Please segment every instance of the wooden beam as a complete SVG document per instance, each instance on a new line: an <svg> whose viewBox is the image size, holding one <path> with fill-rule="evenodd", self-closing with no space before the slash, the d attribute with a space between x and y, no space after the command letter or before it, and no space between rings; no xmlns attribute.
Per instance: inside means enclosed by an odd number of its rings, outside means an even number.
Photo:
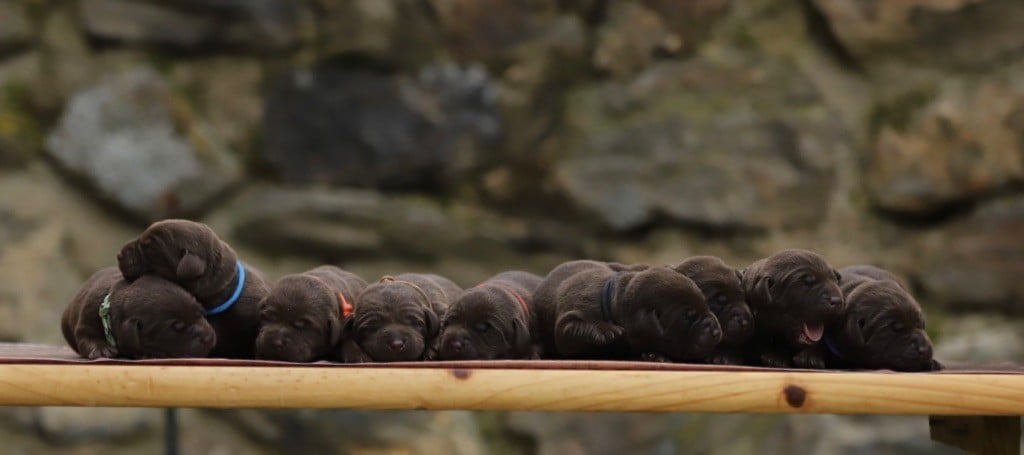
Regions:
<svg viewBox="0 0 1024 455"><path fill-rule="evenodd" d="M359 367L354 368L92 365L46 365L12 364L0 366L0 405L17 405L259 408L455 409L482 410L612 411L971 415L1024 415L1024 375L762 372L545 370L499 369L400 368Z"/></svg>
<svg viewBox="0 0 1024 455"><path fill-rule="evenodd" d="M932 416L929 420L931 439L963 449L972 453L991 455L1019 455L1021 443L1021 417L989 416Z"/></svg>

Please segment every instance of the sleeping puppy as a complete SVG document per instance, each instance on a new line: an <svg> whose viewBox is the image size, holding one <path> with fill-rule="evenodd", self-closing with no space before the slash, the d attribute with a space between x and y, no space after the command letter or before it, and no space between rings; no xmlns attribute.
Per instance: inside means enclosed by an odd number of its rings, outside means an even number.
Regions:
<svg viewBox="0 0 1024 455"><path fill-rule="evenodd" d="M539 358L538 348L533 345L537 331L530 309L533 292L543 279L539 276L521 271L507 271L490 278L479 285L464 292L461 297L448 308L442 321L438 352L440 360L515 359Z"/></svg>
<svg viewBox="0 0 1024 455"><path fill-rule="evenodd" d="M741 347L754 333L753 317L744 295L741 281L742 277L739 271L730 267L719 258L712 256L694 256L673 267L675 270L693 280L701 291L708 305L718 320L722 330L722 342L708 359L710 363L739 365L745 363Z"/></svg>
<svg viewBox="0 0 1024 455"><path fill-rule="evenodd" d="M925 321L920 306L897 277L889 272L877 267L863 265L843 268L839 272L842 277L841 286L846 302L846 307L841 317L828 327L824 342L829 354L828 359L829 367L844 368L889 369L899 371L934 371L942 368L932 357L933 352L931 340L925 331Z"/></svg>
<svg viewBox="0 0 1024 455"><path fill-rule="evenodd" d="M743 291L754 315L755 337L749 345L748 354L752 362L765 366L785 368L791 367L820 369L825 367L824 356L820 342L825 333L825 327L841 314L843 307L843 297L839 288L840 276L819 254L804 250L792 249L780 252L751 264L743 273Z"/></svg>
<svg viewBox="0 0 1024 455"><path fill-rule="evenodd" d="M269 290L261 274L240 262L232 248L218 238L212 229L203 224L186 220L165 220L154 223L136 239L126 244L117 256L119 268L125 279L130 282L150 273L180 285L194 296L205 309L207 318L216 331L218 342L211 355L217 357L252 358L259 325L258 304Z"/></svg>
<svg viewBox="0 0 1024 455"><path fill-rule="evenodd" d="M448 307L461 296L462 290L456 284L445 278L434 274L410 274L385 277L365 289L356 300L352 317L345 322L342 338L352 341L341 348L344 361L352 363L367 361L385 362L422 360L433 353L428 352L440 330L440 318Z"/></svg>
<svg viewBox="0 0 1024 455"><path fill-rule="evenodd" d="M129 284L115 267L99 270L87 280L69 303L63 313L61 324L65 340L79 355L91 359L105 357L150 358L206 357L216 343L216 334L203 315L203 310L195 298L179 286L155 276L145 276Z"/></svg>
<svg viewBox="0 0 1024 455"><path fill-rule="evenodd" d="M350 316L354 300L368 285L361 277L332 266L320 266L303 273L287 275L278 280L272 287L269 293L258 305L261 324L255 350L256 358L297 362L310 362L330 356L339 342L344 319Z"/></svg>
<svg viewBox="0 0 1024 455"><path fill-rule="evenodd" d="M666 360L686 361L705 359L722 339L720 327L693 281L667 267L652 266L642 270L613 270L609 265L594 261L570 261L560 265L550 272L534 293L535 314L546 354L566 358L592 358Z"/></svg>

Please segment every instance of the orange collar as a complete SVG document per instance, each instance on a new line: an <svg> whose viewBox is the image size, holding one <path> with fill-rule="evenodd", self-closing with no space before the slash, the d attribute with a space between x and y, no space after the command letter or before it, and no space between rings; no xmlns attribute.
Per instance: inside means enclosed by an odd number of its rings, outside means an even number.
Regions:
<svg viewBox="0 0 1024 455"><path fill-rule="evenodd" d="M519 303L523 310L527 319L531 318L530 317L530 310L528 305L525 299L517 292L512 288L508 286L500 284L484 282L476 286L477 287L491 286L505 290L512 294Z"/></svg>
<svg viewBox="0 0 1024 455"><path fill-rule="evenodd" d="M353 307L348 301L342 292L338 291L337 294L338 299L339 307L341 311L342 318L346 318L351 315L353 311Z"/></svg>

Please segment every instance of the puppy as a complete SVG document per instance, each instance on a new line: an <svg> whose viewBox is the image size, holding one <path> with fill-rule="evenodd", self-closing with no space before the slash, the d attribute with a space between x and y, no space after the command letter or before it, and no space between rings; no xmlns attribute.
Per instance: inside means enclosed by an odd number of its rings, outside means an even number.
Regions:
<svg viewBox="0 0 1024 455"><path fill-rule="evenodd" d="M256 358L297 362L309 362L327 357L332 354L339 342L344 319L350 316L353 308L351 303L368 285L362 278L333 266L321 266L303 273L284 276L274 284L269 293L258 305L261 325L256 341Z"/></svg>
<svg viewBox="0 0 1024 455"><path fill-rule="evenodd" d="M165 220L154 223L136 239L126 244L117 256L119 268L125 279L131 282L145 275L152 274L176 283L195 296L205 310L207 318L217 333L217 343L211 355L217 357L252 358L259 325L258 303L268 294L268 288L262 275L239 261L235 252L206 225L186 220Z"/></svg>
<svg viewBox="0 0 1024 455"><path fill-rule="evenodd" d="M342 337L352 342L342 348L344 362L376 361L381 362L422 360L433 353L428 352L440 330L440 318L448 307L460 297L462 290L456 284L445 278L434 274L403 274L393 277L385 276L380 281L369 286L356 299L353 315L345 323Z"/></svg>
<svg viewBox="0 0 1024 455"><path fill-rule="evenodd" d="M720 364L744 364L744 359L741 347L754 333L753 316L744 296L742 285L742 276L739 271L730 267L719 258L711 256L694 256L677 265L673 269L693 280L701 291L708 305L718 320L722 330L722 342L707 360L711 363Z"/></svg>
<svg viewBox="0 0 1024 455"><path fill-rule="evenodd" d="M535 314L546 354L566 358L636 358L684 361L705 359L720 341L722 334L718 322L707 306L701 293L693 281L667 267L649 267L643 270L614 270L609 265L594 261L572 261L561 264L550 272L534 293Z"/></svg>
<svg viewBox="0 0 1024 455"><path fill-rule="evenodd" d="M825 327L839 317L843 309L843 297L839 287L840 275L818 254L804 250L793 249L780 252L751 264L743 273L743 290L754 316L755 336L748 351L751 361L760 365L785 368L790 367L822 369L826 366L820 343L825 333Z"/></svg>
<svg viewBox="0 0 1024 455"><path fill-rule="evenodd" d="M216 334L203 315L203 310L195 298L179 286L155 276L145 276L129 284L115 267L99 270L87 280L65 308L61 322L63 336L67 342L79 355L91 359L104 357L149 358L206 357L216 342Z"/></svg>
<svg viewBox="0 0 1024 455"><path fill-rule="evenodd" d="M941 369L939 363L934 360L932 344L925 330L925 321L920 306L897 277L889 272L873 266L862 265L847 267L839 270L842 279L841 288L846 301L844 313L826 330L824 342L829 354L828 361L830 367L845 368L889 369L899 371L931 371Z"/></svg>
<svg viewBox="0 0 1024 455"><path fill-rule="evenodd" d="M463 360L519 358L525 359L539 358L538 348L534 344L537 332L530 310L532 294L542 280L540 276L520 271L507 271L490 278L479 285L464 292L461 297L448 308L442 321L438 352L440 360Z"/></svg>

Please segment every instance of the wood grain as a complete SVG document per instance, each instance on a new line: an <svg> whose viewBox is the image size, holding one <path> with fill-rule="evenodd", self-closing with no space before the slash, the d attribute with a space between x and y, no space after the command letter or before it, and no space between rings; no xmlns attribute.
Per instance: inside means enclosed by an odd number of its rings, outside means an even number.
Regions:
<svg viewBox="0 0 1024 455"><path fill-rule="evenodd" d="M781 372L628 371L407 368L330 368L185 366L56 365L0 364L0 405L199 407L414 409L700 412L974 415L1024 415L1024 375L974 374L817 373Z"/></svg>

